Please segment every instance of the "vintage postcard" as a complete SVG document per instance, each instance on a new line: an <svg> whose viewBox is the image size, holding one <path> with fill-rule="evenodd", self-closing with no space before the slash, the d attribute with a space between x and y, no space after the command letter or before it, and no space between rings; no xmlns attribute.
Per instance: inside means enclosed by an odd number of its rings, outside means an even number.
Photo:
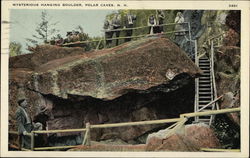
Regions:
<svg viewBox="0 0 250 158"><path fill-rule="evenodd" d="M1 157L58 157L62 156L73 157L229 157L248 157L249 151L249 21L249 1L94 1L37 1L29 0L25 1L3 0L2 4L1 37Z"/></svg>

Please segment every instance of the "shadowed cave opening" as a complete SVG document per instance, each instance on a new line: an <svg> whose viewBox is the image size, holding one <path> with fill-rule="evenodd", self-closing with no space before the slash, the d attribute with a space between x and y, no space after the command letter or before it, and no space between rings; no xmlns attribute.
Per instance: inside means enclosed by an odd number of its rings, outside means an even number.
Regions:
<svg viewBox="0 0 250 158"><path fill-rule="evenodd" d="M195 94L194 83L194 79L186 74L184 73L177 76L166 84L162 84L158 86L145 90L130 90L125 94L113 100L103 100L90 97L74 95L69 95L67 99L60 98L50 94L48 95L43 95L43 97L46 101L50 101L53 104L51 109L36 115L35 122L40 122L44 125L44 129L69 129L84 128L86 123L95 124L102 124L154 120L161 119L178 118L180 114L184 113L193 112L194 108L194 98ZM167 127L172 124L158 124L156 125L148 125L95 129L91 129L91 140L108 144L108 143L117 144L141 144L146 143L147 135L151 133ZM81 144L83 139L83 132L71 132L69 133L60 133L43 135L43 143L38 142L38 146L42 146L40 144L51 146L74 145Z"/></svg>

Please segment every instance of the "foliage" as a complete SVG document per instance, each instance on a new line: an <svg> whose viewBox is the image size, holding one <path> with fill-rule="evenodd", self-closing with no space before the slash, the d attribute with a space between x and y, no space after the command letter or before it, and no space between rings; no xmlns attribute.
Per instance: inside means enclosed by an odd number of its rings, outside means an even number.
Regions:
<svg viewBox="0 0 250 158"><path fill-rule="evenodd" d="M27 44L28 46L32 45L36 45L42 42L44 43L48 43L50 41L48 40L56 37L55 34L60 30L58 30L54 27L56 26L58 22L53 22L51 21L51 17L49 15L46 11L42 11L41 14L41 22L37 24L37 26L35 30L36 32L37 33L32 35L33 38L26 38L26 39L29 44Z"/></svg>
<svg viewBox="0 0 250 158"><path fill-rule="evenodd" d="M9 46L10 54L11 58L13 56L21 55L22 53L21 49L22 45L20 43L14 42L10 42Z"/></svg>

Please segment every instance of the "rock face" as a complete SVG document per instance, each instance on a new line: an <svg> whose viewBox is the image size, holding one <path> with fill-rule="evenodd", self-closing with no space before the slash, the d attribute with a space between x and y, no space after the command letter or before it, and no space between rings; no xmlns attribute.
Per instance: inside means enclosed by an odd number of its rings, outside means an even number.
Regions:
<svg viewBox="0 0 250 158"><path fill-rule="evenodd" d="M193 78L201 72L183 51L169 40L164 38L149 38L127 43L114 48L91 52L85 52L79 48L64 48L52 46L39 46L34 49L34 53L10 58L10 119L11 129L15 129L14 113L17 105L17 100L22 97L26 97L30 105L30 112L34 121L42 122L46 129L62 129L83 128L87 122L95 124L126 122L178 117L179 113L189 112L193 110L194 85ZM91 134L92 140L106 140L112 138L118 138L127 142L132 141L144 134L159 126L160 125L150 125L148 126L138 126L118 128L102 129L92 129ZM48 136L55 142L55 137L66 137L72 135L76 135L81 136L81 133L62 133Z"/></svg>
<svg viewBox="0 0 250 158"><path fill-rule="evenodd" d="M179 131L167 137L166 138L166 134L169 132L168 129L158 131L158 132L150 134L147 139L147 143L145 144L134 145L108 144L98 143L92 142L92 146L80 146L73 149L70 151L183 151L181 152L187 151L191 152L200 151L200 148L221 148L219 141L216 137L214 131L208 126L204 124L195 124L191 125L187 125L184 127L185 131L182 135Z"/></svg>
<svg viewBox="0 0 250 158"><path fill-rule="evenodd" d="M29 87L30 89L38 91L44 94L52 94L64 98L68 98L68 95L73 95L90 96L95 98L111 100L125 94L130 90L144 90L165 83L170 80L165 75L167 71L173 72L174 77L178 74L186 73L193 77L198 71L194 66L191 60L188 59L184 52L183 52L175 45L166 39L151 40L142 40L138 41L132 45L131 43L116 47L112 49L83 54L76 56L71 56L50 61L35 68L35 71L29 79L30 82L25 86Z"/></svg>
<svg viewBox="0 0 250 158"><path fill-rule="evenodd" d="M219 148L220 146L219 140L216 138L215 134L212 129L210 129L207 125L203 124L195 124L191 125L187 125L183 128L185 128L185 132L182 134L178 133L174 133L174 134L167 137L166 136L167 132L169 132L169 130L163 130L149 135L147 141L147 146L146 150L151 151L199 151L201 147L202 148Z"/></svg>
<svg viewBox="0 0 250 158"><path fill-rule="evenodd" d="M226 19L226 23L229 28L226 34L223 42L223 46L218 49L215 56L216 60L215 68L216 74L215 72L216 82L218 87L218 94L220 95L225 94L224 99L220 105L222 109L227 108L232 108L239 107L240 105L240 60L241 50L239 46L240 46L240 23L237 23L240 15L239 12L234 12L230 11ZM238 125L240 125L240 113L229 113L231 114L227 114L232 121Z"/></svg>
<svg viewBox="0 0 250 158"><path fill-rule="evenodd" d="M205 11L202 19L202 23L205 24L207 23L207 27L205 31L202 35L198 40L198 52L205 53L210 57L210 51L209 47L206 42L209 37L213 37L220 34L224 33L224 36L221 47L215 48L214 56L215 54L214 66L215 74L215 78L217 89L218 96L224 94L224 98L219 103L221 109L239 107L240 105L240 57L241 53L240 44L240 11L225 11ZM231 113L224 115L217 115L213 125L220 142L224 148L240 148L240 113Z"/></svg>

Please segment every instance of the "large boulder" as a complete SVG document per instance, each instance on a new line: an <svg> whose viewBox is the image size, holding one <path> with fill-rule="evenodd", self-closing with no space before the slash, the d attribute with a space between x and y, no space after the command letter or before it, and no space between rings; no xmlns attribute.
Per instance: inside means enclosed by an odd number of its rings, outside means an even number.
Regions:
<svg viewBox="0 0 250 158"><path fill-rule="evenodd" d="M111 100L125 94L130 90L143 90L171 81L166 76L166 72L171 72L175 77L179 74L186 73L193 77L200 71L181 49L167 39L161 38L157 39L146 39L122 45L114 48L88 53L82 53L81 55L69 56L62 58L49 61L43 64L41 63L29 77L29 81L26 86L31 89L38 91L44 94L52 94L64 98L68 98L68 95L73 95L90 96L95 98ZM38 54L43 52L43 48Z"/></svg>
<svg viewBox="0 0 250 158"><path fill-rule="evenodd" d="M86 52L78 48L65 48L54 46L40 46L34 49L34 53L10 58L10 116L14 130L15 128L14 114L17 104L17 100L22 97L27 97L30 105L30 112L34 120L43 123L45 128L49 130L54 129L60 129L83 128L87 122L95 124L127 122L178 117L180 113L190 112L193 108L193 99L194 93L193 82L193 78L202 72L185 53L171 41L165 38L146 38L140 40L127 43L113 48L90 52ZM104 129L93 129L90 137L94 140L106 140L116 137L125 141L131 141L145 133L150 131L159 125L151 125L147 126L140 126ZM63 136L72 135L78 133L61 133L56 136ZM180 99L172 100L178 96Z"/></svg>
<svg viewBox="0 0 250 158"><path fill-rule="evenodd" d="M170 130L166 129L149 135L147 139L147 146L146 150L151 151L199 151L201 147L202 148L219 148L220 146L219 140L217 139L215 134L213 130L208 126L204 124L195 124L191 125L186 125L184 128L184 133L181 132L177 130L176 132L171 135L167 136L167 135Z"/></svg>
<svg viewBox="0 0 250 158"><path fill-rule="evenodd" d="M232 92L228 92L224 94L223 99L220 105L221 108L223 109L232 108L236 108L240 106L239 98L239 94L238 94L235 96ZM239 126L240 126L240 113L238 112L234 113L228 113L227 116L235 123Z"/></svg>

